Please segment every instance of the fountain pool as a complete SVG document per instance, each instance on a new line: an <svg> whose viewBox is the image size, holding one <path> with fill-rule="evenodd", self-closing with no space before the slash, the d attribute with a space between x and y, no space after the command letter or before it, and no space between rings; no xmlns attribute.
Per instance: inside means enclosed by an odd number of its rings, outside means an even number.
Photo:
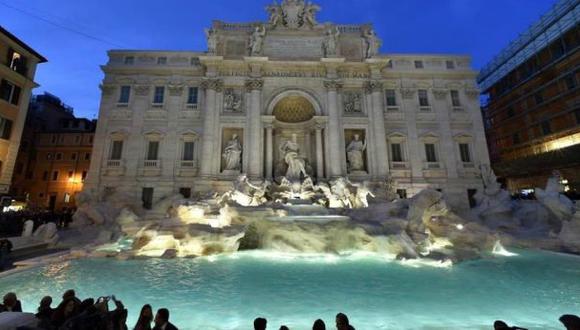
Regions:
<svg viewBox="0 0 580 330"><path fill-rule="evenodd" d="M507 257L503 256L462 263L451 267L437 267L393 261L378 256L357 254L339 257L328 255L286 255L261 251L193 259L155 259L120 261L112 259L84 259L38 267L0 278L0 292L15 291L22 300L24 311L33 311L42 296L51 295L57 300L65 289L75 288L80 297L115 294L129 308L129 327L133 326L142 303L151 303L154 308L169 307L172 321L182 329L250 329L253 318L264 315L268 320L269 329L277 329L283 323L293 330L310 329L314 319L321 318L333 329L333 316L340 311L347 313L358 330L391 329L490 329L494 319L500 319L534 329L562 329L557 317L566 313L580 314L580 257L543 252L518 251L518 256Z"/></svg>

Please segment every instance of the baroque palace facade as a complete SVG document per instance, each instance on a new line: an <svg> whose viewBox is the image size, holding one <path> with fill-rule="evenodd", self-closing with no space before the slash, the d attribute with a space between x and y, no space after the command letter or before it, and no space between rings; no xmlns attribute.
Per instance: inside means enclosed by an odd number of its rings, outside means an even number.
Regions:
<svg viewBox="0 0 580 330"><path fill-rule="evenodd" d="M489 162L479 103L479 92L475 80L477 73L470 66L470 58L465 56L379 54L381 42L370 25L342 25L316 22L317 5L299 0L286 0L281 4L268 5L269 22L233 24L217 21L206 31L208 46L207 52L114 50L109 52L109 62L103 68L102 97L90 171L85 186L90 193L101 195L117 191L142 199L146 206L163 197L179 192L188 197L194 192L221 191L228 189L239 174L244 173L252 180L278 180L292 171L291 164L297 164L315 181L347 176L353 181L369 181L378 188L390 176L395 180L399 194L409 196L426 187L439 189L466 207L470 196L480 189L479 166ZM288 156L300 162L289 162Z"/></svg>

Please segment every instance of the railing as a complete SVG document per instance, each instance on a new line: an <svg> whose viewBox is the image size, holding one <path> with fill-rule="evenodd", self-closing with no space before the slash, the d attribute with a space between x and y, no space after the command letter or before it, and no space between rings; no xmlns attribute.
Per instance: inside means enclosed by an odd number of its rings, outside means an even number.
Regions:
<svg viewBox="0 0 580 330"><path fill-rule="evenodd" d="M184 168L194 168L195 166L195 161L186 160L182 160L181 163L181 167Z"/></svg>
<svg viewBox="0 0 580 330"><path fill-rule="evenodd" d="M158 167L159 165L159 160L145 160L144 163L144 167L150 168L153 167Z"/></svg>
<svg viewBox="0 0 580 330"><path fill-rule="evenodd" d="M121 167L122 165L122 160L107 160L107 167Z"/></svg>
<svg viewBox="0 0 580 330"><path fill-rule="evenodd" d="M193 109L194 110L198 109L198 104L196 103L194 104L187 104L187 108L189 109Z"/></svg>
<svg viewBox="0 0 580 330"><path fill-rule="evenodd" d="M406 162L391 162L391 168L394 169L406 169L408 167L408 163Z"/></svg>
<svg viewBox="0 0 580 330"><path fill-rule="evenodd" d="M441 164L438 162L425 162L424 164L424 168L427 169L439 169L441 168Z"/></svg>

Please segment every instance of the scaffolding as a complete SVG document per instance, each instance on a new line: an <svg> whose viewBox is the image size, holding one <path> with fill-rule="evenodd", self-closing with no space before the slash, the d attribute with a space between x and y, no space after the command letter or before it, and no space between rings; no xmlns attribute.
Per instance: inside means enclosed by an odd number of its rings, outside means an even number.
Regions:
<svg viewBox="0 0 580 330"><path fill-rule="evenodd" d="M487 64L481 71L477 79L482 91L486 91L493 85L508 74L513 70L547 46L571 28L577 25L580 17L580 0L562 0L557 2L554 6L526 31L513 41Z"/></svg>

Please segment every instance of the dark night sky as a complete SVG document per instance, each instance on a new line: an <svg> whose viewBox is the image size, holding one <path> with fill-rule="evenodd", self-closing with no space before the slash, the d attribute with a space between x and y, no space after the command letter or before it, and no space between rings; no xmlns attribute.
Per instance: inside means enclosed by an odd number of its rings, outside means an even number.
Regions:
<svg viewBox="0 0 580 330"><path fill-rule="evenodd" d="M78 116L95 117L98 110L100 94L98 86L103 76L99 66L106 63L106 50L118 48L204 51L206 47L203 29L209 26L213 19L235 22L268 20L264 8L271 0L214 0L210 1L186 0L141 1L97 0L0 0L0 24L48 58L49 62L38 67L36 81L41 85L34 93L50 92L58 96L66 103L74 107ZM479 69L520 33L554 5L555 0L358 0L354 1L334 0L315 0L323 9L318 15L319 22L354 23L373 23L378 34L383 40L382 52L395 53L451 53L472 55L474 68ZM48 20L62 27L43 21ZM7 6L20 8L15 10Z"/></svg>

